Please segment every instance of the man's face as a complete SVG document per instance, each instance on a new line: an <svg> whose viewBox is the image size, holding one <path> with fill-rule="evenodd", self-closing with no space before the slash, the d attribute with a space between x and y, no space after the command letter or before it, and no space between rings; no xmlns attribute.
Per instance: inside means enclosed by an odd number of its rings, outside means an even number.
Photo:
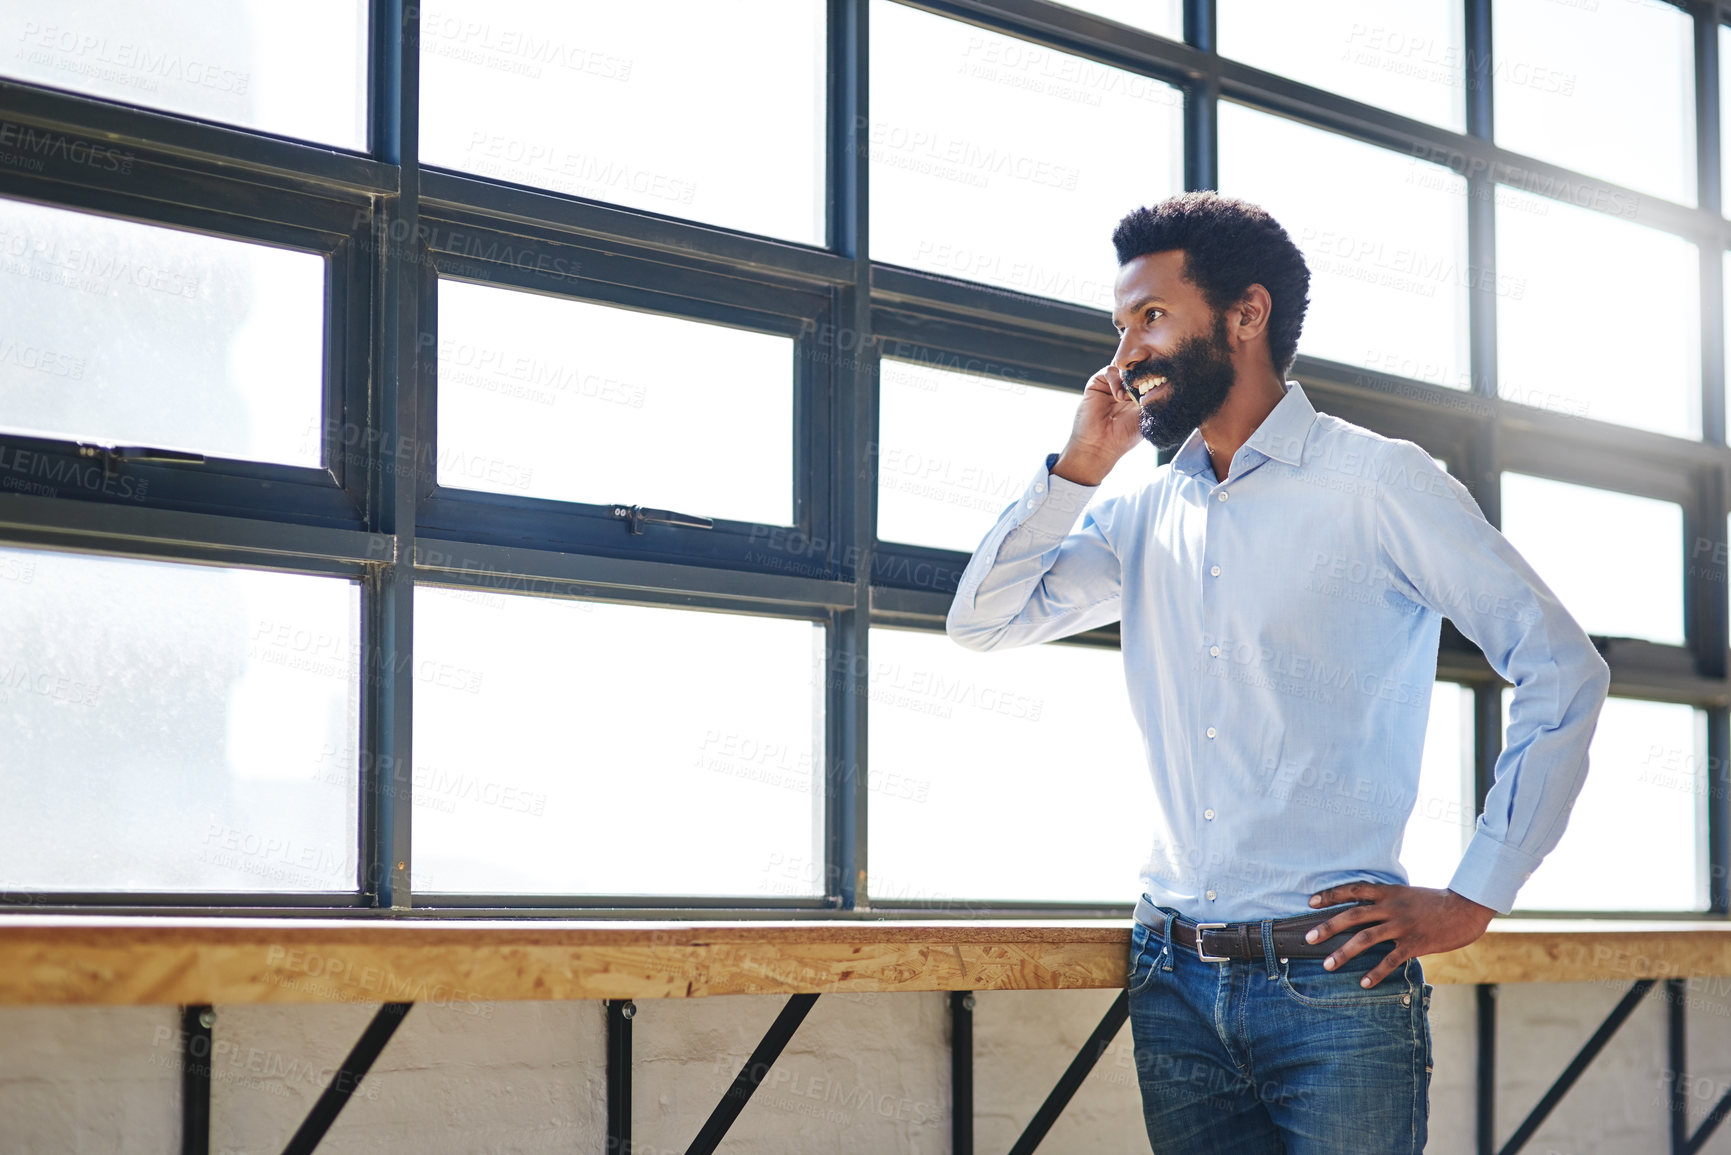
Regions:
<svg viewBox="0 0 1731 1155"><path fill-rule="evenodd" d="M1198 287L1184 278L1184 254L1178 249L1136 257L1121 267L1115 286L1114 323L1121 335L1114 361L1125 385L1140 397L1142 437L1163 450L1180 444L1192 430L1220 409L1236 378L1225 315L1211 310Z"/></svg>

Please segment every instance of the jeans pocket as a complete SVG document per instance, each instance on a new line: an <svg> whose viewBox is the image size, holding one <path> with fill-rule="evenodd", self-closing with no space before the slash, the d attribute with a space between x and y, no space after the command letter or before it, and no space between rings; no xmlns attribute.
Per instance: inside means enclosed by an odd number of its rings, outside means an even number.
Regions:
<svg viewBox="0 0 1731 1155"><path fill-rule="evenodd" d="M1281 964L1278 984L1283 994L1305 1006L1346 1009L1394 1004L1411 1005L1415 990L1407 963L1398 967L1372 988L1364 988L1360 981L1395 948L1393 943L1376 945L1352 958L1333 971L1324 969L1322 958L1290 958Z"/></svg>
<svg viewBox="0 0 1731 1155"><path fill-rule="evenodd" d="M1164 940L1156 935L1152 930L1137 921L1132 931L1127 982L1128 992L1132 995L1138 994L1152 983L1163 955Z"/></svg>

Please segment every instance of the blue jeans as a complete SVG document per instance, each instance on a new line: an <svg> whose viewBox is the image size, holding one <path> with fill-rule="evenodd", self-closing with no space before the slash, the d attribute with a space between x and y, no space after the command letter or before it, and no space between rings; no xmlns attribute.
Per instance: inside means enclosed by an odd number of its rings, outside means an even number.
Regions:
<svg viewBox="0 0 1731 1155"><path fill-rule="evenodd" d="M1263 958L1209 962L1164 941L1161 932L1136 923L1132 935L1128 984L1134 1052L1148 1135L1155 1155L1254 1153L1258 1155L1410 1155L1426 1146L1432 1059L1428 1014L1431 991L1417 958L1408 960L1370 989L1358 981L1394 949L1392 941L1379 943L1329 972L1320 958L1278 957L1265 922Z"/></svg>

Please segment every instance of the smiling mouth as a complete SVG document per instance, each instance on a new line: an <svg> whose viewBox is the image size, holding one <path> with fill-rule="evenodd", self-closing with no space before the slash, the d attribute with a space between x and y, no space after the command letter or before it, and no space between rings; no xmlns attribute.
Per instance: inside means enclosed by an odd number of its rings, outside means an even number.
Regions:
<svg viewBox="0 0 1731 1155"><path fill-rule="evenodd" d="M1156 390L1167 385L1167 378L1163 376L1147 376L1137 381L1133 386L1139 401L1143 399Z"/></svg>

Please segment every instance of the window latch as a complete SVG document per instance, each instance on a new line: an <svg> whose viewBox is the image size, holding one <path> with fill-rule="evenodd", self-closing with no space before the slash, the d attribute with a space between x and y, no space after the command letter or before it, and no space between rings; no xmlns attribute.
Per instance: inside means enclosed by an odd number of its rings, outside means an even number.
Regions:
<svg viewBox="0 0 1731 1155"><path fill-rule="evenodd" d="M205 464L205 457L201 454L143 446L109 446L81 444L77 447L80 458L101 458L105 475L113 476L121 463L154 463Z"/></svg>
<svg viewBox="0 0 1731 1155"><path fill-rule="evenodd" d="M636 505L627 506L615 505L611 514L616 518L628 521L630 533L641 535L644 522L694 528L713 529L713 519L662 509L647 508Z"/></svg>

